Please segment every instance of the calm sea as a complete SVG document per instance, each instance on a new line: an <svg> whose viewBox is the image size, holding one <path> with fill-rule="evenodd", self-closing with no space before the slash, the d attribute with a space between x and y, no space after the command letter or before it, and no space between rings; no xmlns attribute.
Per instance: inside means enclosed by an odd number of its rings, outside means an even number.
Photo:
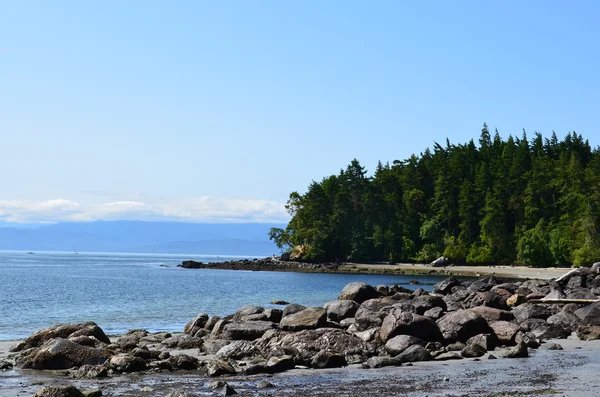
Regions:
<svg viewBox="0 0 600 397"><path fill-rule="evenodd" d="M136 328L159 331L181 332L185 324L199 312L205 312L211 315L227 315L246 304L269 306L270 300L279 299L310 306L319 306L337 297L344 286L351 281L363 281L372 285L385 284L407 284L411 279L426 283L438 282L439 278L410 276L359 275L186 269L176 267L182 260L191 259L207 262L222 261L233 257L186 255L38 252L31 254L13 251L0 251L0 340L22 339L37 330L58 323L94 321L108 333L117 334Z"/></svg>

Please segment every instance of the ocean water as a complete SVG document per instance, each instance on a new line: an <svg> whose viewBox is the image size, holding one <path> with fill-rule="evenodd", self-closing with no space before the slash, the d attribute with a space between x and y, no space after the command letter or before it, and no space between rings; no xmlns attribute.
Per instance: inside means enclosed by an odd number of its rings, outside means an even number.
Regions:
<svg viewBox="0 0 600 397"><path fill-rule="evenodd" d="M410 288L409 281L414 280L430 284L422 286L427 289L441 278L410 276L363 275L185 269L175 267L186 259L208 262L227 260L234 257L184 255L41 252L29 253L12 251L0 251L0 340L22 339L35 331L57 323L94 321L108 334L119 334L131 329L143 328L152 331L182 332L184 325L201 311L213 315L228 315L247 303L269 307L270 300L279 299L310 306L322 306L325 302L335 299L346 284L353 281L363 281L372 285L387 284L403 284Z"/></svg>

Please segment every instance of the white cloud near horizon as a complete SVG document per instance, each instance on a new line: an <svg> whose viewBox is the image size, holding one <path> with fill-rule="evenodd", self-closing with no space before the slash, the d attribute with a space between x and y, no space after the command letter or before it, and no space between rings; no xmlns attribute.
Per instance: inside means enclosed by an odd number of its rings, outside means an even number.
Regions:
<svg viewBox="0 0 600 397"><path fill-rule="evenodd" d="M283 204L271 201L221 198L209 196L204 196L192 199L174 200L159 202L145 201L118 201L96 204L84 204L64 199L55 199L44 201L6 201L0 200L0 220L13 223L46 223L69 222L85 222L103 220L179 221L184 222L216 222L220 223L231 222L286 222L290 219Z"/></svg>

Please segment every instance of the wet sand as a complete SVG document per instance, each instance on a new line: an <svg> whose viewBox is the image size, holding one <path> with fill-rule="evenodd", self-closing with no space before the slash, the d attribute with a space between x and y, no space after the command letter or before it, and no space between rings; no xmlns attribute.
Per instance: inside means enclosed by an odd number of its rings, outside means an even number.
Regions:
<svg viewBox="0 0 600 397"><path fill-rule="evenodd" d="M566 349L562 351L537 350L527 359L503 359L501 351L491 352L499 359L490 361L484 357L479 361L465 359L456 361L416 363L412 366L393 367L371 370L366 370L356 366L339 369L319 370L294 370L275 375L241 376L217 378L228 382L242 396L334 396L363 397L376 395L403 396L490 396L519 395L596 396L600 388L600 341L582 342L572 337L568 340L556 340ZM11 370L0 373L0 396L7 397L31 396L43 386L73 384L83 390L101 389L106 396L165 396L173 389L189 392L199 396L216 395L215 391L208 389L207 384L215 379L201 376L195 371L182 371L166 373L121 375L98 380L73 380L63 371L37 371ZM268 380L276 386L271 389L257 389L257 383L264 379ZM12 342L0 342L0 357L5 357ZM185 351L196 355L196 350Z"/></svg>

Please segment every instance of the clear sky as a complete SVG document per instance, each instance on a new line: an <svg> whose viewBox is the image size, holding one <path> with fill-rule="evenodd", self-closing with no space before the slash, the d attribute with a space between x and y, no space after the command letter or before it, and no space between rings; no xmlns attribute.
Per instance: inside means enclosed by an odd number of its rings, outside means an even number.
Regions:
<svg viewBox="0 0 600 397"><path fill-rule="evenodd" d="M286 220L283 204L292 190L303 191L310 182L339 171L355 157L371 171L379 161L403 159L447 138L458 144L477 137L484 121L503 135L555 131L561 137L573 129L599 145L598 120L600 113L600 3L595 1L301 1L0 1L0 161L1 171L0 220L22 222L107 219L256 220Z"/></svg>

